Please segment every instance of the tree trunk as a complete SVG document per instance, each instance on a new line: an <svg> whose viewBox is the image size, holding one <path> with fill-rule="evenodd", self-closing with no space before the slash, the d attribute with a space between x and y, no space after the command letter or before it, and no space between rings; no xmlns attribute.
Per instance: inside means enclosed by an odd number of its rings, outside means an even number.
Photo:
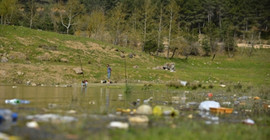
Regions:
<svg viewBox="0 0 270 140"><path fill-rule="evenodd" d="M208 22L209 24L211 20L211 16L209 10L208 12Z"/></svg>
<svg viewBox="0 0 270 140"><path fill-rule="evenodd" d="M158 56L158 54L160 47L160 42L162 27L162 20L163 10L161 7L160 14L160 20L159 25L158 38L158 45L157 49L156 56Z"/></svg>
<svg viewBox="0 0 270 140"><path fill-rule="evenodd" d="M32 16L31 14L30 21L30 28L32 28L32 19L33 21Z"/></svg>
<svg viewBox="0 0 270 140"><path fill-rule="evenodd" d="M33 0L31 0L30 11L30 26L29 24L30 28L32 28L33 21L34 13L34 5Z"/></svg>
<svg viewBox="0 0 270 140"><path fill-rule="evenodd" d="M66 33L68 34L69 32L69 28L67 26L66 30L67 29Z"/></svg>
<svg viewBox="0 0 270 140"><path fill-rule="evenodd" d="M219 27L221 30L222 24L221 14L219 12Z"/></svg>
<svg viewBox="0 0 270 140"><path fill-rule="evenodd" d="M171 59L174 57L175 53L178 48L174 48L173 53L171 57Z"/></svg>
<svg viewBox="0 0 270 140"><path fill-rule="evenodd" d="M189 55L186 55L185 60L187 60Z"/></svg>
<svg viewBox="0 0 270 140"><path fill-rule="evenodd" d="M171 8L170 17L170 21L169 28L169 32L168 45L167 56L167 60L169 57L170 46L171 38L171 34L172 26L173 12Z"/></svg>
<svg viewBox="0 0 270 140"><path fill-rule="evenodd" d="M4 14L3 18L3 22L5 26L6 24L6 16Z"/></svg>
<svg viewBox="0 0 270 140"><path fill-rule="evenodd" d="M246 19L246 25L245 30L247 33L248 29L248 21Z"/></svg>
<svg viewBox="0 0 270 140"><path fill-rule="evenodd" d="M198 23L199 34L201 34L201 32L200 23Z"/></svg>
<svg viewBox="0 0 270 140"><path fill-rule="evenodd" d="M144 19L144 40L143 41L144 41L143 46L142 46L142 51L144 51L145 43L146 43L146 30L147 30L147 12L145 11L145 19ZM145 9L146 10L146 9Z"/></svg>
<svg viewBox="0 0 270 140"><path fill-rule="evenodd" d="M1 24L3 24L3 15L1 15Z"/></svg>
<svg viewBox="0 0 270 140"><path fill-rule="evenodd" d="M216 54L217 53L215 53L212 58L212 61L214 61Z"/></svg>
<svg viewBox="0 0 270 140"><path fill-rule="evenodd" d="M254 38L253 40L254 37L252 32L251 41L250 40L251 44L251 47L249 53L249 57L251 57L253 53L254 45Z"/></svg>

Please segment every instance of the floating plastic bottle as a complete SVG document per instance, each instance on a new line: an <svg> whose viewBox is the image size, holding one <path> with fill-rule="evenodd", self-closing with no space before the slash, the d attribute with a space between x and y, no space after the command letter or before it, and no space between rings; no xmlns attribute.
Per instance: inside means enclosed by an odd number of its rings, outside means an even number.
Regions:
<svg viewBox="0 0 270 140"><path fill-rule="evenodd" d="M31 102L27 100L15 99L11 99L9 100L5 100L5 103L8 104L15 104L13 105L18 104L28 104Z"/></svg>
<svg viewBox="0 0 270 140"><path fill-rule="evenodd" d="M15 113L8 109L0 109L0 124L4 123L5 122L9 123L14 122L16 122L18 117L17 113Z"/></svg>

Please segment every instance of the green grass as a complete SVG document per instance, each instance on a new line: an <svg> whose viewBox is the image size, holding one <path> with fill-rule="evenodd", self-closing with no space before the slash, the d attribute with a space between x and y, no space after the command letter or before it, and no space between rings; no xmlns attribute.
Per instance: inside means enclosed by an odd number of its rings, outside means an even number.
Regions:
<svg viewBox="0 0 270 140"><path fill-rule="evenodd" d="M224 140L240 140L269 139L270 135L267 131L269 131L269 127L265 128L256 126L247 126L240 124L229 124L211 125L201 124L197 122L195 123L189 121L187 122L180 122L177 128L163 127L157 127L154 129L131 129L127 131L118 130L114 130L110 131L109 135L111 136L111 139L123 140L125 139L134 140L138 139L147 140L177 140L182 139L195 140L202 139L217 140L215 139Z"/></svg>
<svg viewBox="0 0 270 140"><path fill-rule="evenodd" d="M28 28L15 26L8 26L0 25L0 48L1 46L0 53L22 52L30 60L10 60L8 64L14 63L18 66L27 62L25 61L31 61L31 66L37 66L36 63L41 63L44 67L43 75L46 76L46 72L50 74L48 67L60 66L63 67L80 67L79 54L81 58L84 70L89 73L86 74L88 79L93 79L89 82L95 82L106 78L106 64L110 64L113 70L112 75L112 80L119 82L124 82L125 64L125 59L127 62L127 70L128 80L135 82L139 80L158 83L165 83L169 81L185 80L191 82L197 80L206 85L211 83L217 85L221 83L230 84L239 82L252 85L270 85L270 60L269 58L270 50L264 49L255 51L252 57L250 57L245 54L236 54L236 56L232 58L222 54L218 54L213 62L210 57L190 57L186 60L180 58L168 59L160 57L155 57L141 52L139 48L134 50L129 48L112 45L111 44L90 39L91 38L78 37L70 35L59 34L52 32L33 30ZM64 73L56 70L56 74L63 79L60 81L66 81L66 83L71 83L71 81L81 81L81 77L71 73ZM152 70L153 67L161 66L168 62L174 62L176 65L176 72L172 73L168 71L158 70ZM80 43L87 48L86 50L76 49L77 45L72 45L73 48L68 47L67 41ZM57 54L56 52L39 48L40 45L57 46ZM49 61L41 61L36 58L45 54L48 53L52 56ZM120 58L120 51L124 52L126 56L130 53L135 53L136 57L134 58ZM91 46L86 44L90 42L95 43L99 45L100 49L90 50ZM70 61L68 63L58 62L62 58L66 58ZM2 78L0 82L5 83L9 77ZM35 77L32 77L31 81L35 81ZM117 48L119 51L114 51L113 48ZM47 81L38 81L36 82L43 83ZM137 69L132 67L138 65ZM87 64L89 60L92 64ZM67 79L64 77L70 77Z"/></svg>

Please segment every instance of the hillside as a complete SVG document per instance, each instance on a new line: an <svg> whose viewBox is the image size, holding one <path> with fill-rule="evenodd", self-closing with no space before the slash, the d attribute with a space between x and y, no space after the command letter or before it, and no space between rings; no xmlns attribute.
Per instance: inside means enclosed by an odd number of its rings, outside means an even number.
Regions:
<svg viewBox="0 0 270 140"><path fill-rule="evenodd" d="M98 83L102 80L106 79L106 65L110 64L112 68L112 81L122 84L125 80L125 60L126 62L126 70L128 81L132 83L143 83L147 82L156 83L165 83L169 81L186 80L191 82L197 80L204 84L235 83L239 81L250 84L261 84L270 85L270 67L269 50L256 50L253 56L249 57L243 54L232 58L219 54L213 62L210 57L191 57L187 60L178 58L170 60L164 58L156 57L141 52L135 48L126 48L117 46L107 43L97 41L86 38L60 34L38 30L33 30L28 28L15 26L8 26L0 25L0 54L1 58L0 69L0 83L5 84L25 84L30 81L32 83L48 85L61 84L69 84L78 83L83 79L83 75L76 74L73 69L80 68L80 57L82 63L85 78L91 83ZM176 65L176 72L172 72L159 69L155 69L167 63L173 63Z"/></svg>

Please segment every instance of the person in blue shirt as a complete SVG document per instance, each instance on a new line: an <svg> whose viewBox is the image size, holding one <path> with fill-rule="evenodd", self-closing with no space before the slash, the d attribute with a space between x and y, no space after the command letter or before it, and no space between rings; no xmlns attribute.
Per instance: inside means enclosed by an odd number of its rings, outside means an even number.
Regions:
<svg viewBox="0 0 270 140"><path fill-rule="evenodd" d="M107 71L108 83L110 83L111 72L113 70L111 69L109 64L107 64Z"/></svg>

